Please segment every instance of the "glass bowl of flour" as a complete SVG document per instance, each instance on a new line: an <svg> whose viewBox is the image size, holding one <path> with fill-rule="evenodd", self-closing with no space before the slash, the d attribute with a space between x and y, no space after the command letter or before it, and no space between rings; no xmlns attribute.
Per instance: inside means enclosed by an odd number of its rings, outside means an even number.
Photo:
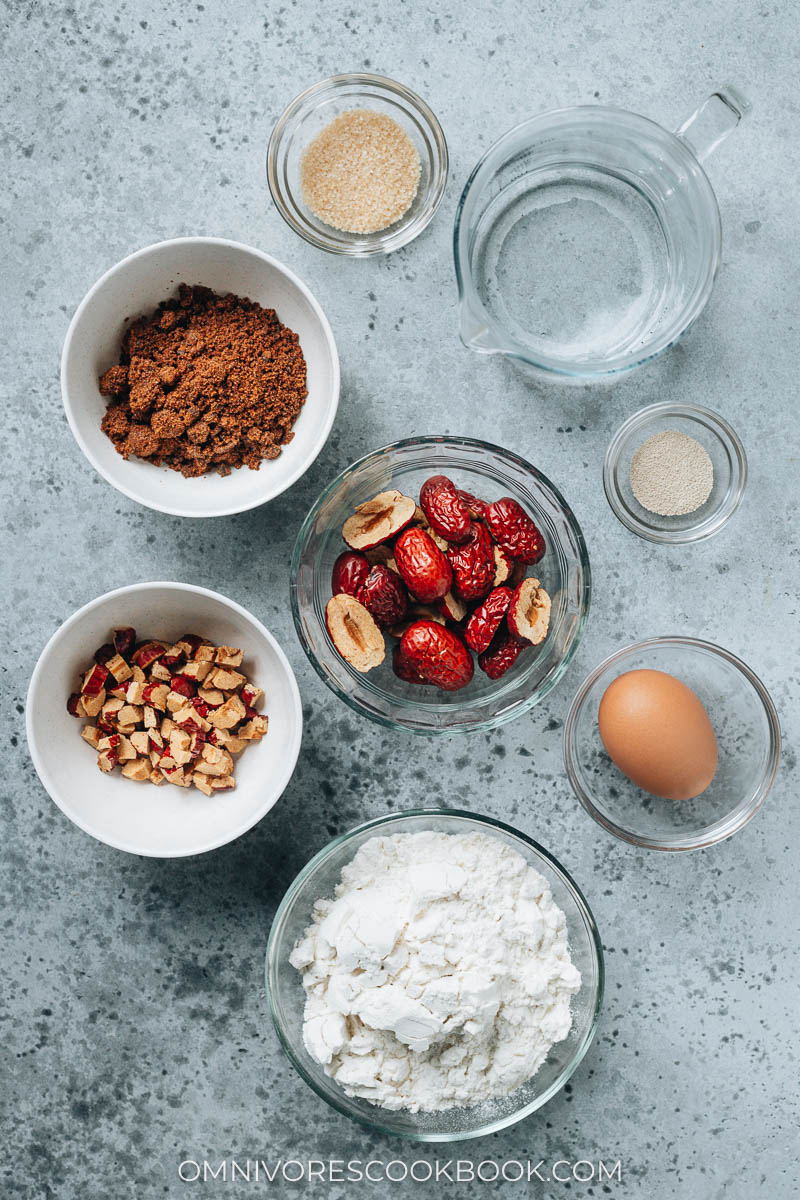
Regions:
<svg viewBox="0 0 800 1200"><path fill-rule="evenodd" d="M555 1095L578 1067L594 1036L603 996L603 955L599 933L585 898L564 868L531 838L493 819L457 810L415 810L374 819L333 840L301 870L278 907L266 951L266 987L273 1023L284 1051L305 1082L335 1109L374 1130L426 1142L456 1141L493 1133L530 1115Z"/></svg>

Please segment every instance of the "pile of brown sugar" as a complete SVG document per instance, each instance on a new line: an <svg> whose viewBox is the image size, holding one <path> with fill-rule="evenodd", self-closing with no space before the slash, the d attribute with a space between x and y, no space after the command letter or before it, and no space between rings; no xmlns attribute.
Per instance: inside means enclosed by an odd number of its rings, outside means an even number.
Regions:
<svg viewBox="0 0 800 1200"><path fill-rule="evenodd" d="M189 477L215 471L223 475L243 465L257 470L262 460L276 458L294 435L292 429L307 396L306 363L296 334L281 324L274 311L235 295L220 296L204 286L180 284L178 297L162 302L156 312L133 322L124 336L119 364L106 371L99 379L100 393L112 398L100 425L124 458L133 455L176 470Z"/></svg>

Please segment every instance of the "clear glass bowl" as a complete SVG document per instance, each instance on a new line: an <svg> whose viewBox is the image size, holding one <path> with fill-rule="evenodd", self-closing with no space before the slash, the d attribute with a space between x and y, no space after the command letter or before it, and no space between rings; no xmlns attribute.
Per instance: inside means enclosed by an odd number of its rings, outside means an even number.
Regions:
<svg viewBox="0 0 800 1200"><path fill-rule="evenodd" d="M674 134L644 116L605 106L582 106L540 114L505 133L481 158L465 186L456 216L454 246L461 315L461 341L481 354L505 354L525 362L554 382L596 381L638 367L674 343L696 320L709 298L721 259L721 223L716 197L701 163L737 124L750 106L733 87L719 88Z"/></svg>
<svg viewBox="0 0 800 1200"><path fill-rule="evenodd" d="M723 527L737 509L744 493L747 479L747 461L742 443L733 429L723 418L708 409L692 405L661 402L632 414L615 433L607 449L603 469L603 484L608 501L617 518L630 530L645 539L664 544L676 544L698 541L713 535ZM712 490L706 502L692 513L670 517L651 513L638 502L631 487L630 470L632 458L641 445L652 436L666 430L683 433L699 442L711 458L714 473Z"/></svg>
<svg viewBox="0 0 800 1200"><path fill-rule="evenodd" d="M448 171L448 153L443 131L434 113L421 98L404 85L383 76L365 73L352 73L332 76L305 90L290 103L276 123L268 145L267 160L267 178L273 200L280 214L298 234L317 247L333 253L362 257L394 251L412 241L430 222L443 197ZM342 111L356 108L377 111L394 119L411 138L419 154L421 169L418 191L409 209L400 219L386 229L369 234L356 234L338 230L319 220L303 202L300 178L300 161L303 150Z"/></svg>
<svg viewBox="0 0 800 1200"><path fill-rule="evenodd" d="M583 895L563 867L537 843L520 832L491 818L453 810L412 810L374 819L331 841L300 872L281 901L271 928L266 955L266 989L272 1019L283 1050L304 1081L333 1108L374 1131L424 1142L450 1142L491 1134L520 1120L544 1105L569 1079L585 1055L595 1033L603 998L604 972L602 945L595 921ZM548 1058L533 1078L511 1095L478 1105L432 1113L393 1112L347 1095L306 1051L302 1035L304 996L300 973L290 965L288 956L310 922L315 900L332 895L343 867L352 860L360 846L373 837L424 831L458 834L480 832L496 837L511 847L548 880L554 899L566 916L570 954L582 977L582 986L572 1002L572 1027L567 1038L553 1046Z"/></svg>
<svg viewBox="0 0 800 1200"><path fill-rule="evenodd" d="M777 713L765 687L749 667L731 653L708 642L683 637L659 637L631 645L610 656L590 673L577 693L564 726L563 745L566 770L576 794L590 815L612 834L624 840L649 849L672 851L698 849L726 839L743 827L760 807L774 781L779 760L781 736ZM650 795L631 782L611 761L601 741L597 720L600 701L608 685L623 672L642 668L664 671L677 677L696 693L708 712L718 743L719 765L711 786L694 800L675 802Z"/></svg>
<svg viewBox="0 0 800 1200"><path fill-rule="evenodd" d="M304 521L295 546L291 570L291 601L296 630L306 654L323 681L353 709L388 727L424 734L446 734L494 728L530 709L552 689L564 673L581 639L588 612L591 587L589 560L582 533L568 505L552 484L529 463L504 449L472 439L425 437L404 440L375 451L343 471L323 492ZM341 536L342 525L358 504L392 487L418 499L421 483L436 472L449 475L457 485L489 501L509 494L529 512L547 540L546 556L531 569L552 598L549 635L540 646L520 656L513 668L494 682L476 668L474 681L460 691L446 692L403 682L394 675L391 663L391 640L388 636L385 663L366 674L359 673L338 654L325 626L325 607L331 595L331 569L336 558L346 547Z"/></svg>

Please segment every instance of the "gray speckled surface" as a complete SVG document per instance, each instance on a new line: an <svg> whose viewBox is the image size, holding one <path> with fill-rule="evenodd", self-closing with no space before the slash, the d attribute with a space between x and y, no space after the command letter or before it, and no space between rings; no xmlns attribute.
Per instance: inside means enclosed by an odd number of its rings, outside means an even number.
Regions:
<svg viewBox="0 0 800 1200"><path fill-rule="evenodd" d="M744 1199L760 1189L777 1200L796 1196L798 1096L797 708L796 368L798 244L793 204L798 173L795 16L790 5L544 0L524 14L509 0L478 6L394 4L257 6L242 0L174 5L11 2L4 7L4 258L5 566L10 602L2 675L8 756L3 776L3 1153L7 1197L153 1197L185 1193L176 1171L182 1158L436 1158L437 1151L371 1138L319 1102L282 1059L265 1010L261 960L272 913L289 879L331 835L391 806L454 802L511 820L546 844L574 873L592 903L607 949L608 997L596 1042L567 1090L527 1123L458 1150L458 1158L622 1159L623 1184L537 1185L532 1194ZM587 636L565 681L535 713L487 737L433 744L391 735L358 719L327 692L304 660L292 629L287 600L289 552L301 518L321 488L346 462L401 435L460 432L515 447L567 492L591 548L596 592ZM535 388L507 363L477 359L457 343L450 233L458 193L476 157L506 127L536 110L595 99L641 111L673 127L716 82L738 81L755 103L752 117L709 163L725 225L724 266L710 307L687 339L652 368L603 393ZM128 251L167 236L203 232L238 238L275 254L308 281L332 320L342 360L342 407L330 441L306 478L273 504L241 517L207 523L171 519L130 504L94 474L71 437L61 409L57 362L68 319L91 282ZM223 590L257 613L281 640L297 672L308 722L299 768L282 801L250 835L208 857L172 863L135 859L92 842L63 817L41 789L25 750L22 705L29 675L44 641L75 608L114 585L156 577L189 580ZM772 690L787 738L778 782L761 814L731 842L689 857L646 854L608 838L579 809L561 772L560 727L572 693L588 667L628 639L675 630L706 636L743 655ZM264 148L272 123L290 96L328 73L362 67L381 70L417 88L439 114L451 147L452 179L439 217L417 242L386 261L346 262L311 249L284 226L265 196ZM655 398L694 399L720 409L738 429L750 455L751 479L741 512L717 538L694 548L659 550L626 533L607 509L599 478L605 443L622 418ZM433 1193L433 1184L315 1185L317 1195ZM196 1184L201 1195L256 1194L264 1185ZM480 1195L497 1185L445 1186L445 1194Z"/></svg>

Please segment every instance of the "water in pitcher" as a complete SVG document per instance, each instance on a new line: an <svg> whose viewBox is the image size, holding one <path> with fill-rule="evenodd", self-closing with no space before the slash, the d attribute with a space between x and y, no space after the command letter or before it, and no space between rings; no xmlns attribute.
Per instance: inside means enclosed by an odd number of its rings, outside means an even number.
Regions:
<svg viewBox="0 0 800 1200"><path fill-rule="evenodd" d="M531 352L575 361L635 351L651 337L667 299L670 265L670 249L658 214L641 189L612 172L592 166L554 164L544 170L524 174L501 190L486 208L476 229L472 257L474 279L481 302L502 328Z"/></svg>

